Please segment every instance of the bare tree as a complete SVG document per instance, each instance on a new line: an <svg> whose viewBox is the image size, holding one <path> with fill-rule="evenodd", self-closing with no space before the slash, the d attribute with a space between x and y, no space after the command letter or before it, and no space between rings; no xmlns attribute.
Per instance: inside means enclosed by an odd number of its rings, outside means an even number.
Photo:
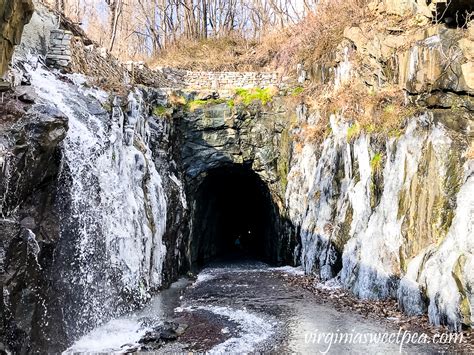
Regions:
<svg viewBox="0 0 474 355"><path fill-rule="evenodd" d="M109 6L110 12L110 23L109 28L110 34L109 49L110 53L113 50L116 38L119 19L122 13L123 9L123 0L106 0L107 5Z"/></svg>
<svg viewBox="0 0 474 355"><path fill-rule="evenodd" d="M303 17L316 10L319 0L66 0L42 0L64 13L78 23L84 23L84 28L94 40L105 46L112 52L128 59L154 56L164 49L178 42L184 37L190 40L195 40L234 35L255 40L260 38L276 28L280 29L300 21ZM107 10L107 17L104 17L104 3Z"/></svg>

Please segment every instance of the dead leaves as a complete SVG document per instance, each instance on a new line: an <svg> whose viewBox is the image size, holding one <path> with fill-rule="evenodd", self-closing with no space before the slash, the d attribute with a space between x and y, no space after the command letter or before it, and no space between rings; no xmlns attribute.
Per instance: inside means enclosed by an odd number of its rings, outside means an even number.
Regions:
<svg viewBox="0 0 474 355"><path fill-rule="evenodd" d="M427 315L417 316L408 316L400 310L395 299L379 300L363 300L356 297L349 291L341 288L326 289L317 286L320 281L317 277L311 276L291 276L284 279L293 287L299 287L310 291L318 301L323 304L327 304L342 312L349 312L361 315L362 317L384 322L391 325L395 325L401 329L413 332L424 333L431 337L436 334L445 333L449 333L448 327L436 327L430 324ZM472 330L463 331L463 344L457 344L453 343L445 345L445 350L474 354L474 335Z"/></svg>

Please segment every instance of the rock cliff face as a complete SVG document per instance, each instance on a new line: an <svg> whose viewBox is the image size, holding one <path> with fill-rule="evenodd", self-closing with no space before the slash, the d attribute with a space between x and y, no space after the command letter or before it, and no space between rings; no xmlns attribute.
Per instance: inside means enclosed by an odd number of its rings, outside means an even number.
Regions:
<svg viewBox="0 0 474 355"><path fill-rule="evenodd" d="M401 308L410 314L428 313L432 324L446 324L456 330L472 326L473 318L472 268L473 240L473 165L472 146L474 122L472 92L472 29L461 31L438 25L381 35L363 26L345 30L346 41L335 54L336 64L318 65L309 70L314 81L334 86L336 91L361 80L373 88L373 93L395 87L403 88L406 102L413 103L419 113L405 115L403 129L381 134L379 126L369 125L360 135L357 114L337 110L330 118L330 133L321 145L305 145L301 151L294 151L288 180L287 203L293 223L301 229L302 263L307 273L316 273L323 279L336 278L356 295L363 298L397 298ZM317 111L300 117L300 124L318 121L320 115ZM387 118L394 107L387 104L381 115ZM350 57L364 63L361 69Z"/></svg>
<svg viewBox="0 0 474 355"><path fill-rule="evenodd" d="M64 349L72 340L106 319L142 305L152 294L176 278L184 257L180 257L182 241L185 236L186 201L178 170L172 158L174 128L161 119L149 115L150 102L160 101L160 94L153 91L132 90L125 98L110 97L104 91L88 89L82 79L75 77L59 77L40 66L35 68L23 61L23 66L30 75L32 96L37 103L23 112L5 116L10 124L2 130L2 245L2 280L4 309L2 306L3 341L15 352L57 351ZM4 109L20 102L13 99Z"/></svg>
<svg viewBox="0 0 474 355"><path fill-rule="evenodd" d="M60 144L66 135L68 127L68 119L52 105L26 105L14 99L7 99L6 104L0 107L1 124L0 145L0 194L2 198L0 202L1 214L0 225L1 285L3 297L0 318L2 342L8 344L10 348L25 351L29 348L26 344L38 341L34 346L43 346L38 339L33 340L30 336L47 322L48 311L45 307L55 296L50 287L52 277L51 273L45 271L52 262L55 244L59 237L59 228L58 211L55 205L59 187L57 183L61 160Z"/></svg>
<svg viewBox="0 0 474 355"><path fill-rule="evenodd" d="M32 0L1 0L0 5L0 77L4 74L7 69L13 53L14 46L20 43L24 25L28 23L34 11Z"/></svg>
<svg viewBox="0 0 474 355"><path fill-rule="evenodd" d="M470 0L454 0L450 1L442 0L376 0L371 3L370 6L380 12L384 12L401 16L408 15L418 15L434 21L443 22L452 27L464 26L466 24L466 20L474 10L474 6Z"/></svg>
<svg viewBox="0 0 474 355"><path fill-rule="evenodd" d="M433 122L432 117L425 115L413 119L408 125L404 134L381 143L372 135L363 135L353 142L347 141L348 126L338 125L336 117L331 124L333 134L324 141L322 148L306 146L301 153L295 154L288 181L287 200L292 222L301 229L302 255L301 261L307 273L317 273L324 281L336 277L343 285L359 297L372 299L397 297L403 310L411 314L421 314L429 310L430 320L436 324L447 324L456 329L472 325L470 304L472 281L469 261L472 254L472 213L470 192L472 188L472 160L466 160L467 143L459 134Z"/></svg>
<svg viewBox="0 0 474 355"><path fill-rule="evenodd" d="M268 221L268 228L262 230L262 238L266 240L266 250L261 257L272 263L292 262L295 243L292 229L286 219L284 203L284 194L288 169L290 148L287 109L283 106L284 102L277 98L270 104L265 105L257 100L249 105L239 104L229 105L233 98L228 98L226 102L216 103L212 101L194 110L179 110L175 113L181 134L180 162L185 174L190 206L191 223L193 227L188 242L198 248L197 240L204 234L201 224L206 216L199 213L199 209L196 205L200 189L209 173L221 169L230 177L234 168L246 169L255 175L268 192L265 198L272 202L266 208L272 211ZM192 266L198 256L193 247L190 247L188 257ZM238 189L238 185L234 187L229 183L227 190ZM247 208L254 203L251 195ZM221 178L225 180L226 174Z"/></svg>
<svg viewBox="0 0 474 355"><path fill-rule="evenodd" d="M141 306L151 295L200 262L216 255L220 248L214 236L227 230L215 225L227 190L247 195L239 186L245 180L251 190L237 209L265 209L253 225L264 241L257 245L259 257L276 264L301 263L308 274L316 274L324 280L334 279L361 298L397 298L402 309L410 314L428 313L433 324L446 324L457 330L473 324L474 311L473 142L473 28L458 30L425 23L408 29L392 28L381 34L369 25L346 29L344 41L335 49L328 63L305 64L304 70L310 83L332 88L333 101L356 81L371 88L365 96L371 97L388 88L403 89L405 102L417 108L399 117L396 105L386 103L374 122L397 116L401 126L384 133L373 124L360 128L356 110L341 110L336 104L325 118L320 107L310 108L302 101L295 111L289 103L292 95L283 90L266 99L237 104L233 95L179 91L170 92L156 88L127 86L125 94L117 95L92 87L82 75L57 73L46 68L40 59L17 55L15 68L32 86L17 88L16 94L8 95L0 109L0 273L3 298L0 317L0 344L15 353L64 350L75 338L109 318ZM420 2L378 1L379 11L417 11L430 23L434 12ZM34 15L31 45L41 45L48 36L35 30L40 22L54 28L52 18ZM87 55L101 63L92 69L113 68L118 79L126 70L91 50ZM2 7L20 12L7 18L23 19L28 2L12 1ZM302 133L324 121L325 130L302 142ZM363 105L365 97L358 96L354 106ZM76 37L73 47L82 45ZM73 62L78 64L76 47Z"/></svg>

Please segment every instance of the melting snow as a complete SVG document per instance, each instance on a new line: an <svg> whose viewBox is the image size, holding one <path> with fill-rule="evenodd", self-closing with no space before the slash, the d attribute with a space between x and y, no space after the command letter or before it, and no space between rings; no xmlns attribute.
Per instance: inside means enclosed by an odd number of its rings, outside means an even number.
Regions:
<svg viewBox="0 0 474 355"><path fill-rule="evenodd" d="M316 286L318 289L329 290L336 290L341 288L343 286L338 278L334 278L323 282L317 283Z"/></svg>
<svg viewBox="0 0 474 355"><path fill-rule="evenodd" d="M199 306L195 307L188 307L187 310L192 311L196 309L212 312L213 313L227 318L232 321L236 322L240 331L239 337L233 337L220 344L217 345L208 352L212 354L237 353L242 353L255 351L257 345L270 337L274 332L274 323L269 322L268 319L246 311L222 306Z"/></svg>
<svg viewBox="0 0 474 355"><path fill-rule="evenodd" d="M283 266L279 267L273 267L268 270L281 272L290 275L294 275L299 276L304 275L304 271L302 267L300 266L296 267L288 266Z"/></svg>
<svg viewBox="0 0 474 355"><path fill-rule="evenodd" d="M122 349L121 347L126 344L132 345L138 343L139 339L145 334L148 329L141 326L139 322L135 319L128 319L122 318L113 320L95 329L75 342L71 347L66 350L63 354L88 353L105 353L118 352Z"/></svg>

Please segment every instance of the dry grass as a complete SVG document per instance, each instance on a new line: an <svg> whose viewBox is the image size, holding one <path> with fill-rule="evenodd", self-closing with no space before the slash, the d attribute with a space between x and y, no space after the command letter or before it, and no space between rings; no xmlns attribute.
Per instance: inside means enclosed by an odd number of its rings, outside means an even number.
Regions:
<svg viewBox="0 0 474 355"><path fill-rule="evenodd" d="M328 122L321 119L317 124L313 125L303 125L301 128L301 137L304 142L310 142L316 144L320 144L327 137L328 129Z"/></svg>
<svg viewBox="0 0 474 355"><path fill-rule="evenodd" d="M310 14L299 23L285 29L271 32L264 36L259 41L247 39L237 33L226 37L194 41L183 39L165 50L157 57L149 60L150 67L167 66L191 70L214 71L232 70L239 71L247 71L281 68L285 70L293 70L296 64L302 62L315 62L326 58L342 40L345 27L355 25L367 19L366 6L369 0L321 0L316 12Z"/></svg>
<svg viewBox="0 0 474 355"><path fill-rule="evenodd" d="M358 120L361 124L364 130L368 133L379 133L397 136L401 134L401 129L406 119L414 115L418 112L414 106L406 104L404 94L400 89L385 89L368 96L368 105L363 115L358 117Z"/></svg>
<svg viewBox="0 0 474 355"><path fill-rule="evenodd" d="M254 70L258 67L263 67L268 63L257 63L259 60L249 60L258 43L253 41L248 40L235 34L231 36L220 38L212 38L198 41L194 41L183 39L168 48L157 57L150 60L148 64L151 68L159 66L166 66L197 71Z"/></svg>
<svg viewBox="0 0 474 355"><path fill-rule="evenodd" d="M302 125L299 139L303 142L320 143L330 134L329 121L330 114L336 114L350 125L347 134L348 141L354 140L362 133L366 133L383 138L390 137L397 137L402 134L404 124L407 118L416 115L417 109L412 105L406 104L403 91L398 88L385 88L374 92L361 83L351 82L335 91L328 90L318 96L307 96L305 101L312 113L321 116L315 125Z"/></svg>
<svg viewBox="0 0 474 355"><path fill-rule="evenodd" d="M372 133L376 134L379 133L390 136L397 136L401 133L401 129L406 118L416 114L416 110L413 105L406 104L403 91L398 88L391 87L380 89L376 91L371 90L362 84L349 83L338 90L332 95L332 98L326 101L326 105L321 106L326 115L337 112L347 121L352 123L351 137L357 137L360 132Z"/></svg>
<svg viewBox="0 0 474 355"><path fill-rule="evenodd" d="M186 105L186 101L185 97L175 92L171 92L168 97L168 100L171 105L176 106L182 106Z"/></svg>
<svg viewBox="0 0 474 355"><path fill-rule="evenodd" d="M343 39L343 34L346 27L354 26L367 19L368 14L366 8L369 0L322 0L319 5L317 12L309 15L300 23L289 29L291 35L286 37L286 42L282 47L277 56L275 65L284 66L293 65L299 62L306 62L313 63L325 59Z"/></svg>

